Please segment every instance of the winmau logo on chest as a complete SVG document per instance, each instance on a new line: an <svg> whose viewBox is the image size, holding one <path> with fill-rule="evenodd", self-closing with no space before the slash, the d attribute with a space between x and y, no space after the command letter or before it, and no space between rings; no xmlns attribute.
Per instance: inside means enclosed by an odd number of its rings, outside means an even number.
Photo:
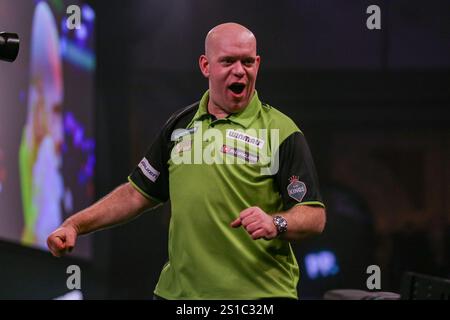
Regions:
<svg viewBox="0 0 450 320"><path fill-rule="evenodd" d="M264 140L252 136L240 131L229 129L225 132L228 139L229 138L236 140L245 142L247 144L255 146L259 148L260 149L262 148L264 144Z"/></svg>
<svg viewBox="0 0 450 320"><path fill-rule="evenodd" d="M298 176L293 176L289 179L290 183L287 188L287 189L289 196L299 202L301 202L306 194L307 190L306 186L303 182L298 180Z"/></svg>

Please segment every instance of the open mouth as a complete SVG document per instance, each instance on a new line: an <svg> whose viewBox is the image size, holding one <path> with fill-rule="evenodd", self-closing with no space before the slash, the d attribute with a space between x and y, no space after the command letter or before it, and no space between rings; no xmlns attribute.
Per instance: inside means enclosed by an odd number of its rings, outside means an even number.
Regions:
<svg viewBox="0 0 450 320"><path fill-rule="evenodd" d="M228 87L233 93L237 94L241 94L244 90L245 88L245 84L241 83L233 83Z"/></svg>

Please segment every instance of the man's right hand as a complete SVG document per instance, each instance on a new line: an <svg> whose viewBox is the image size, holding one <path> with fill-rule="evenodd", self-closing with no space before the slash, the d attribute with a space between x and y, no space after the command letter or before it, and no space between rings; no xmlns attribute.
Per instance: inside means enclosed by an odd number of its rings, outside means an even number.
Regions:
<svg viewBox="0 0 450 320"><path fill-rule="evenodd" d="M66 226L62 226L54 231L50 234L47 240L47 244L50 251L55 257L59 257L69 252L71 252L75 245L77 236L77 232L74 227L68 225Z"/></svg>

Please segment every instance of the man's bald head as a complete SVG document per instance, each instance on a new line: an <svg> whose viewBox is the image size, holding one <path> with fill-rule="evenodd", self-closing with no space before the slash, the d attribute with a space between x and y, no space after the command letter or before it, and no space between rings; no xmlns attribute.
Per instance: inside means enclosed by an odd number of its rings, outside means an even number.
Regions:
<svg viewBox="0 0 450 320"><path fill-rule="evenodd" d="M205 54L201 55L199 59L199 66L202 73L209 80L209 89L208 112L214 115L218 118L226 117L227 115L241 111L250 103L255 91L255 84L260 62L260 58L257 54L256 49L256 39L252 32L243 26L236 23L226 23L214 27L207 35L205 41Z"/></svg>
<svg viewBox="0 0 450 320"><path fill-rule="evenodd" d="M219 41L222 42L229 40L227 39L239 40L239 42L246 43L254 46L256 54L256 38L250 30L245 27L241 25L236 23L231 22L229 23L224 23L216 26L209 31L205 39L205 55L210 56L212 52L216 49Z"/></svg>

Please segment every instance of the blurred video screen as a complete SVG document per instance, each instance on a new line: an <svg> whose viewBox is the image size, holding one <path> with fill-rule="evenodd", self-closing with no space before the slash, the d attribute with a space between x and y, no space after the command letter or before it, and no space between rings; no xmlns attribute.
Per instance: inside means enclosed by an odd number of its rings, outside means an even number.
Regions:
<svg viewBox="0 0 450 320"><path fill-rule="evenodd" d="M95 13L89 3L74 0L68 1L0 0L0 31L16 33L20 36L20 52L14 63L0 61L0 239L46 250L46 238L69 216L91 204L94 199L94 187L93 183L95 159L94 122L94 80L96 64L94 42ZM72 255L83 258L91 258L90 237L79 237ZM76 11L67 12L67 8L73 5ZM72 15L79 10L80 16Z"/></svg>

